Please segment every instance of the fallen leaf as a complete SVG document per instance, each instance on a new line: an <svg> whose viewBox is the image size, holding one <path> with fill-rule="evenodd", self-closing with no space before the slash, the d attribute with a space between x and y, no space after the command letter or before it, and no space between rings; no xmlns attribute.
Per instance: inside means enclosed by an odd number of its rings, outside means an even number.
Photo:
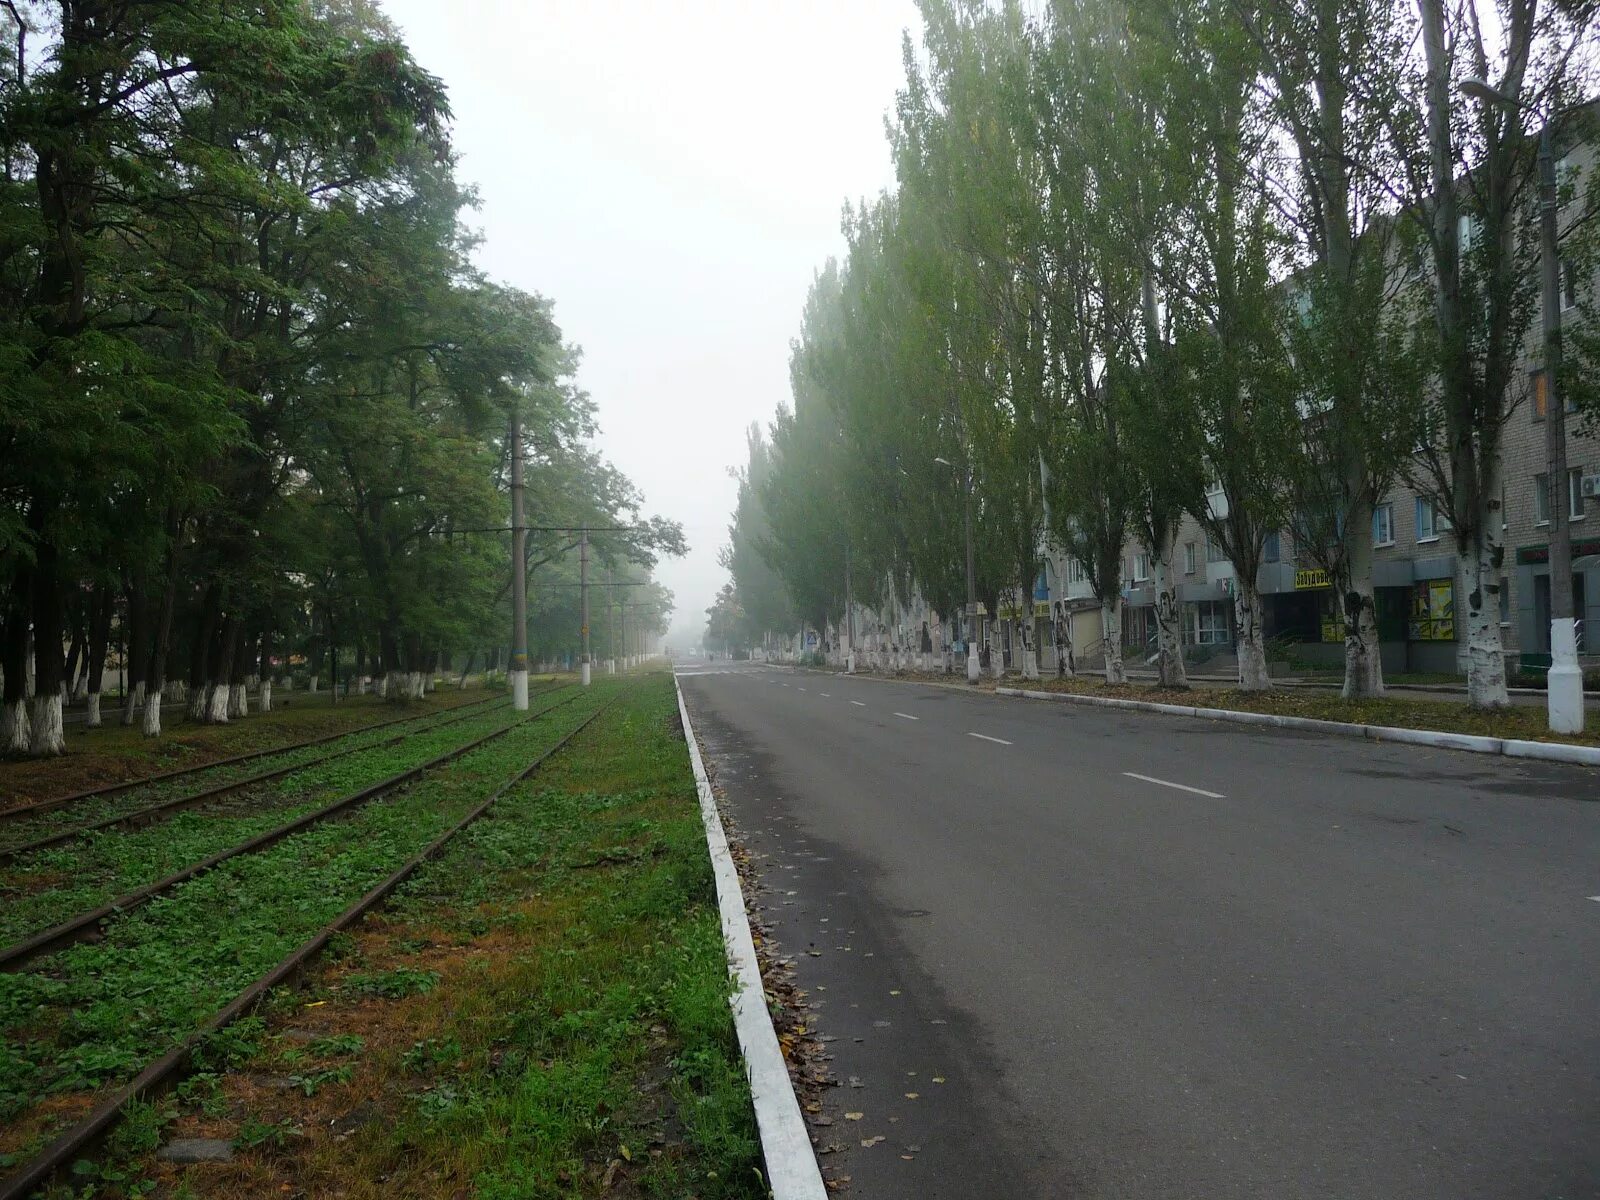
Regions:
<svg viewBox="0 0 1600 1200"><path fill-rule="evenodd" d="M944 1077L936 1076L932 1078L932 1082L936 1084L944 1084L946 1081Z"/></svg>
<svg viewBox="0 0 1600 1200"><path fill-rule="evenodd" d="M919 1099L919 1093L915 1092L904 1093L905 1098L911 1100Z"/></svg>
<svg viewBox="0 0 1600 1200"><path fill-rule="evenodd" d="M865 1114L861 1112L848 1112L844 1115L847 1120L856 1121L862 1120Z"/></svg>
<svg viewBox="0 0 1600 1200"><path fill-rule="evenodd" d="M886 1140L884 1135L877 1135L870 1138L862 1139L860 1144L864 1148L870 1148L883 1141Z"/></svg>
<svg viewBox="0 0 1600 1200"><path fill-rule="evenodd" d="M898 996L902 994L900 990L896 989L891 989L889 993L892 996Z"/></svg>

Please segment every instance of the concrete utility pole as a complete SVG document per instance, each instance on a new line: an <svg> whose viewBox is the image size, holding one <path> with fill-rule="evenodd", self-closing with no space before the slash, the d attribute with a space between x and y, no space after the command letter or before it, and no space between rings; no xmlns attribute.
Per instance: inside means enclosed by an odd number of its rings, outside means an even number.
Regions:
<svg viewBox="0 0 1600 1200"><path fill-rule="evenodd" d="M581 686L588 687L591 682L590 631L588 585L588 566L589 556L588 529L580 529L581 665Z"/></svg>
<svg viewBox="0 0 1600 1200"><path fill-rule="evenodd" d="M1557 222L1559 201L1549 121L1541 125L1537 159L1540 187L1540 218L1547 474L1547 514L1549 518L1548 566L1549 570L1551 663L1547 678L1548 727L1553 733L1582 733L1585 719L1581 669L1578 663L1572 585L1570 526L1570 489L1566 451L1565 406L1558 387L1562 353L1560 275ZM1481 102L1532 112L1533 107L1475 77L1460 83L1461 92Z"/></svg>
<svg viewBox="0 0 1600 1200"><path fill-rule="evenodd" d="M1565 425L1565 404L1558 385L1562 356L1560 268L1557 244L1558 190L1548 121L1541 129L1538 164L1540 178L1544 361L1546 397L1547 469L1550 524L1549 550L1552 660L1547 680L1549 729L1559 733L1582 733L1585 718L1581 669L1578 665L1573 600L1569 514L1570 504Z"/></svg>
<svg viewBox="0 0 1600 1200"><path fill-rule="evenodd" d="M617 668L616 610L617 600L615 582L615 569L608 571L607 615L608 619L608 674L616 674Z"/></svg>
<svg viewBox="0 0 1600 1200"><path fill-rule="evenodd" d="M512 516L512 625L510 676L514 710L525 711L529 708L528 679L526 571L525 567L527 530L524 524L524 495L523 462L519 410L513 402L509 439Z"/></svg>

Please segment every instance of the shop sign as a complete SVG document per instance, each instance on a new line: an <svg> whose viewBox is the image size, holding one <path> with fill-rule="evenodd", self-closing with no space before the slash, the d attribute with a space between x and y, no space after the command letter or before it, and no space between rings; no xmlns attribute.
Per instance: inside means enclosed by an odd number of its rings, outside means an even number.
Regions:
<svg viewBox="0 0 1600 1200"><path fill-rule="evenodd" d="M1297 569L1295 573L1294 586L1296 590L1322 589L1331 586L1326 570L1318 568L1311 569Z"/></svg>
<svg viewBox="0 0 1600 1200"><path fill-rule="evenodd" d="M1518 548L1516 555L1517 563L1523 565L1546 564L1549 560L1549 545L1537 545ZM1589 541L1571 544L1571 556L1575 559L1581 557L1600 554L1600 541Z"/></svg>

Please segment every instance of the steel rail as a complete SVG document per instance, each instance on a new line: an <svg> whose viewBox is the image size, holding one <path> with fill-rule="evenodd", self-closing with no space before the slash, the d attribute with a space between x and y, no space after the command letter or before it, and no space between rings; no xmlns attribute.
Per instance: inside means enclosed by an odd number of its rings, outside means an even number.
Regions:
<svg viewBox="0 0 1600 1200"><path fill-rule="evenodd" d="M158 895L231 859L262 850L297 832L396 789L426 773L516 729L524 721L536 719L581 697L582 691L418 765L359 790L153 882L0 949L0 971L16 971L34 959L91 936L102 920L131 911Z"/></svg>
<svg viewBox="0 0 1600 1200"><path fill-rule="evenodd" d="M26 855L74 840L90 833L119 826L137 824L148 818L189 807L220 796L302 771L345 756L391 746L421 733L428 733L468 720L487 715L487 712L472 711L458 714L453 709L428 715L446 715L446 719L421 729L404 732L376 742L347 748L177 797L134 809L122 814L71 827L32 841L8 847L0 847L0 864L12 862ZM457 706L477 710L480 704Z"/></svg>
<svg viewBox="0 0 1600 1200"><path fill-rule="evenodd" d="M0 821L49 810L87 799L109 795L215 768L250 761L275 754L286 753L375 729L379 729L443 712L480 706L501 698L503 694L493 696L425 714L415 714L367 724L299 742L250 752L191 766L158 773L65 795L34 801L0 811Z"/></svg>
<svg viewBox="0 0 1600 1200"><path fill-rule="evenodd" d="M273 989L290 980L336 936L380 904L405 880L440 851L455 836L486 813L493 804L573 740L617 701L611 698L458 821L247 988L181 1044L147 1066L136 1078L97 1105L86 1117L61 1134L23 1168L0 1182L0 1200L24 1200L107 1134L128 1102L152 1096L174 1083L187 1071L193 1053L206 1039L248 1012Z"/></svg>

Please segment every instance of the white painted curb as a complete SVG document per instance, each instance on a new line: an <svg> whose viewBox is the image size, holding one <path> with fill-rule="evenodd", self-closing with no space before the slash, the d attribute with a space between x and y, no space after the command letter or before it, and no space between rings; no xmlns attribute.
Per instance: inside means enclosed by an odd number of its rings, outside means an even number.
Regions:
<svg viewBox="0 0 1600 1200"><path fill-rule="evenodd" d="M774 1200L825 1200L827 1193L769 1013L739 880L680 687L675 678L679 710L693 771L715 877L729 972L736 982L731 1001L736 1030L747 1069L767 1170L767 1182Z"/></svg>
<svg viewBox="0 0 1600 1200"><path fill-rule="evenodd" d="M1368 740L1393 742L1527 759L1600 767L1600 747L1593 747L1369 725L1232 710L1178 705L1067 693L1001 687L995 690L998 695L1186 716L1307 731Z"/></svg>

